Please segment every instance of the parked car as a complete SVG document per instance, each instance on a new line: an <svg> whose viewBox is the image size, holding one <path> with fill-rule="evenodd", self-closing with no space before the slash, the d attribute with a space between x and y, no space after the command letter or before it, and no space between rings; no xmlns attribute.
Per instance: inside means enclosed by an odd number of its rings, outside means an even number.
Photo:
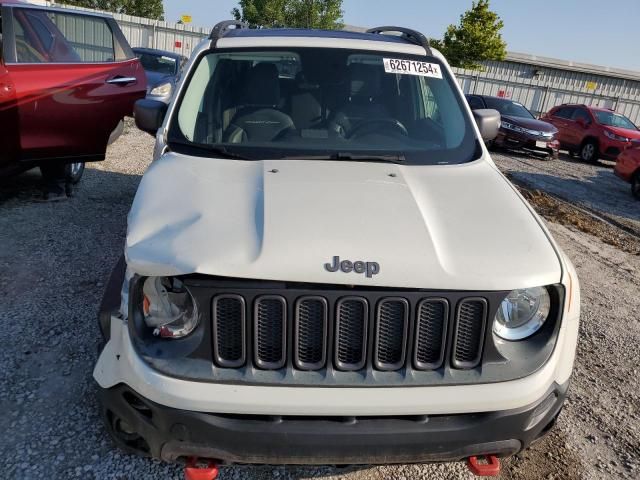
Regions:
<svg viewBox="0 0 640 480"><path fill-rule="evenodd" d="M626 149L618 156L614 171L618 177L631 184L631 189L633 196L640 201L640 146L637 147Z"/></svg>
<svg viewBox="0 0 640 480"><path fill-rule="evenodd" d="M180 77L182 70L188 59L182 55L171 52L161 50L146 48L139 48L132 48L135 54L140 60L146 75L147 81L147 98L162 101L166 103L170 102L174 90Z"/></svg>
<svg viewBox="0 0 640 480"><path fill-rule="evenodd" d="M557 156L559 145L556 139L557 129L550 123L536 119L534 115L522 104L505 98L481 95L466 95L467 100L472 110L481 109L494 109L500 112L502 119L500 132L492 144L502 148L524 150L535 153L541 153L548 155Z"/></svg>
<svg viewBox="0 0 640 480"><path fill-rule="evenodd" d="M146 85L143 70L113 18L97 14L63 9L35 6L12 0L0 0L2 49L0 56L0 176L10 175L35 167L69 164L68 173L74 183L81 178L85 162L104 160L107 143L118 133L123 117L132 114L134 102L144 96Z"/></svg>
<svg viewBox="0 0 640 480"><path fill-rule="evenodd" d="M129 215L125 255L108 283L99 317L105 342L95 369L106 427L120 447L167 461L198 457L208 463L212 479L216 462L282 464L357 464L468 460L474 469L497 468L498 456L513 455L550 431L565 399L576 349L580 304L577 274L534 211L494 165L483 142L497 136L501 117L496 110L469 111L446 59L419 32L389 26L364 32L250 29L234 21L215 26L210 38L197 48L171 105L146 99L136 102L135 116L138 126L156 137L155 159L143 177ZM491 467L479 463L476 456L489 456Z"/></svg>
<svg viewBox="0 0 640 480"><path fill-rule="evenodd" d="M594 162L601 158L615 160L622 151L640 141L640 130L626 117L608 109L575 104L565 104L552 108L542 119L551 123L558 129L558 138L562 149L568 150L572 155L579 155L582 160L588 162Z"/></svg>

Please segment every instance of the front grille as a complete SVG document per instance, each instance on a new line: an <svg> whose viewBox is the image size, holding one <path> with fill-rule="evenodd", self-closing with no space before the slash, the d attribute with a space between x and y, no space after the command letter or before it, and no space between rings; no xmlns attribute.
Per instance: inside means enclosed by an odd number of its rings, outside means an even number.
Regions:
<svg viewBox="0 0 640 480"><path fill-rule="evenodd" d="M479 298L475 299L466 299L459 304L454 341L453 365L457 368L462 369L469 369L474 368L479 364L481 357L483 340L485 329L485 322L487 306L486 300Z"/></svg>
<svg viewBox="0 0 640 480"><path fill-rule="evenodd" d="M286 302L283 297L275 296L264 296L256 299L254 314L255 325L254 340L255 363L260 368L270 370L280 369L285 365L286 361L285 353L286 349Z"/></svg>
<svg viewBox="0 0 640 480"><path fill-rule="evenodd" d="M340 300L337 305L336 332L336 340L335 344L336 358L336 365L338 369L346 371L360 370L364 367L366 360L366 354L367 328L369 319L368 312L368 305L365 299L361 298L346 298Z"/></svg>
<svg viewBox="0 0 640 480"><path fill-rule="evenodd" d="M324 383L354 382L354 378L383 378L396 382L389 375L415 378L437 372L440 376L451 369L462 370L477 368L481 361L488 316L490 311L488 297L495 306L504 297L489 292L486 297L466 296L462 293L397 292L394 296L382 290L374 292L354 291L355 295L345 295L341 291L307 290L292 291L287 289L278 290L278 295L266 293L266 289L245 291L231 286L225 290L235 292L214 294L212 302L212 332L214 364L223 369L249 368L242 375L257 376L259 371L278 371L293 381L302 374L315 374L309 380ZM354 377L354 372L361 372L360 377Z"/></svg>
<svg viewBox="0 0 640 480"><path fill-rule="evenodd" d="M243 297L238 295L220 295L213 300L213 310L214 350L214 361L219 367L237 368L245 364L245 302Z"/></svg>
<svg viewBox="0 0 640 480"><path fill-rule="evenodd" d="M445 347L447 326L449 314L448 302L444 299L428 299L420 302L418 309L416 325L414 365L417 370L431 370L436 369L442 366L445 354Z"/></svg>
<svg viewBox="0 0 640 480"><path fill-rule="evenodd" d="M374 355L374 362L377 369L391 371L400 369L405 364L406 345L408 325L408 301L401 299L387 299L383 300L379 303L376 318L376 331Z"/></svg>
<svg viewBox="0 0 640 480"><path fill-rule="evenodd" d="M295 315L295 334L294 338L295 344L294 362L297 367L302 370L318 370L325 366L326 359L328 320L328 308L327 301L321 297L304 297L298 300Z"/></svg>

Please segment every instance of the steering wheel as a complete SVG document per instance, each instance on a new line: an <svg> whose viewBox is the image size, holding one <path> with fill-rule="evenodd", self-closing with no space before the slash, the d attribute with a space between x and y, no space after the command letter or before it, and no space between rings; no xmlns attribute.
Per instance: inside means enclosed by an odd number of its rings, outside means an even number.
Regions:
<svg viewBox="0 0 640 480"><path fill-rule="evenodd" d="M387 118L382 118L378 119L373 119L365 120L351 132L348 138L352 139L372 133L379 133L386 134L390 133L388 129L391 128L397 132L404 136L409 136L408 130L406 128L401 122L395 119Z"/></svg>

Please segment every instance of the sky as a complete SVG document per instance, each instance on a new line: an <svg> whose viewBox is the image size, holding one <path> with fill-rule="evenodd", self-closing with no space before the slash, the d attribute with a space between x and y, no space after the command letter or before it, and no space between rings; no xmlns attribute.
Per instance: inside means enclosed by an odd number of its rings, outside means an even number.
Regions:
<svg viewBox="0 0 640 480"><path fill-rule="evenodd" d="M491 0L491 6L503 19L505 26L502 33L510 51L640 71L640 0L535 0ZM471 0L343 0L344 23L351 25L368 26L395 25L418 29L430 37L441 38L448 25L458 23L460 15L471 6ZM239 4L237 0L164 0L166 20L177 21L183 13L193 15L193 25L209 27L221 20L229 19L231 9Z"/></svg>

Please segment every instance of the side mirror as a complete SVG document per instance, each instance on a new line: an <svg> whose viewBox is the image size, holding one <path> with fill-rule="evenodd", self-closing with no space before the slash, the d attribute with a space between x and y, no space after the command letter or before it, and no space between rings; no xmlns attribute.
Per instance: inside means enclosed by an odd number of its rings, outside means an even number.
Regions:
<svg viewBox="0 0 640 480"><path fill-rule="evenodd" d="M501 115L497 110L491 109L480 109L472 111L473 115L480 132L482 138L485 142L494 140L497 136L501 125Z"/></svg>
<svg viewBox="0 0 640 480"><path fill-rule="evenodd" d="M136 126L141 130L155 136L158 130L162 126L166 114L168 105L160 101L145 99L141 99L136 102L134 108L134 114Z"/></svg>

